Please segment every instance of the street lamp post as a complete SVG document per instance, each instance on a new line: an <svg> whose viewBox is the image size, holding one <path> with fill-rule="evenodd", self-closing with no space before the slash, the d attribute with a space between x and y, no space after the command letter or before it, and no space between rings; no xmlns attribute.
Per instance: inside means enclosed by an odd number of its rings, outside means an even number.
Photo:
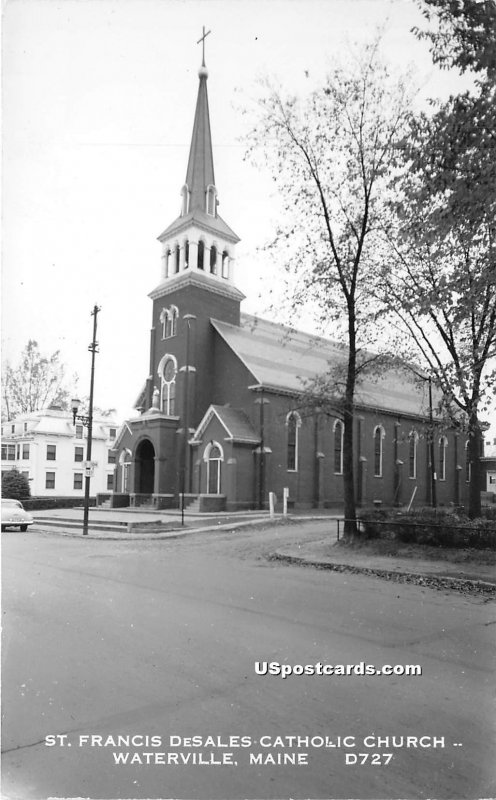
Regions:
<svg viewBox="0 0 496 800"><path fill-rule="evenodd" d="M94 379L95 361L95 355L98 351L98 342L96 341L97 321L97 316L100 309L96 304L90 314L94 317L93 324L93 338L88 350L92 353L91 360L90 389L88 415L78 415L80 400L76 398L72 399L71 405L73 416L73 423L75 426L77 420L83 424L88 429L86 457L85 478L84 513L83 514L83 535L88 535L89 503L90 493L92 442L93 410Z"/></svg>

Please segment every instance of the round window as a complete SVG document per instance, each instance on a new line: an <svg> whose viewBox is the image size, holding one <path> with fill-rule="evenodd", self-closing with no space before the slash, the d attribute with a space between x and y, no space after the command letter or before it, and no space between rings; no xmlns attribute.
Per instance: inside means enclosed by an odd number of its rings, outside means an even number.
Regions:
<svg viewBox="0 0 496 800"><path fill-rule="evenodd" d="M176 372L174 361L170 358L166 363L164 367L163 374L165 382L170 382L174 380Z"/></svg>

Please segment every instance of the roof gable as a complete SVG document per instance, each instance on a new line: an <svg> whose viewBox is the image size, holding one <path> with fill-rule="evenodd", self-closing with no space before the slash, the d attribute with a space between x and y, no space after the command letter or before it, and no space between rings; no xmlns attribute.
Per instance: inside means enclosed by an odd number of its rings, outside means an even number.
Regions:
<svg viewBox="0 0 496 800"><path fill-rule="evenodd" d="M239 409L235 409L229 406L211 405L208 409L196 430L193 439L196 442L200 442L213 418L217 419L223 427L226 433L226 439L238 443L259 444L260 438L253 428L249 419L243 410Z"/></svg>

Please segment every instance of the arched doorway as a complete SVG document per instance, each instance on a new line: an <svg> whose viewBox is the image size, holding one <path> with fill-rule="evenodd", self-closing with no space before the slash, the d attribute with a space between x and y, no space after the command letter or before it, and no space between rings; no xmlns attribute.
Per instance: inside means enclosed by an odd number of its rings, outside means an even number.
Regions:
<svg viewBox="0 0 496 800"><path fill-rule="evenodd" d="M138 446L136 450L135 461L135 492L138 494L153 494L154 490L155 460L155 450L152 442L148 439L144 439Z"/></svg>

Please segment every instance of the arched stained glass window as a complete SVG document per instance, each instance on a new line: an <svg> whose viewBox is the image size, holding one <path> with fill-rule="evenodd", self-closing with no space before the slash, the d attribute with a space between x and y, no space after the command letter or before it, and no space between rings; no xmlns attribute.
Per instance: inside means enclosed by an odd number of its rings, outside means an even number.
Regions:
<svg viewBox="0 0 496 800"><path fill-rule="evenodd" d="M383 441L385 434L384 428L379 425L374 428L374 477L382 477L383 467Z"/></svg>
<svg viewBox="0 0 496 800"><path fill-rule="evenodd" d="M442 436L439 440L439 456L438 460L439 468L439 480L444 481L446 480L446 450L448 442L446 437Z"/></svg>
<svg viewBox="0 0 496 800"><path fill-rule="evenodd" d="M471 462L469 446L469 441L467 441L465 445L465 479L468 484L471 478Z"/></svg>
<svg viewBox="0 0 496 800"><path fill-rule="evenodd" d="M333 427L333 440L334 462L334 474L343 474L343 445L344 425L341 420L335 420Z"/></svg>
<svg viewBox="0 0 496 800"><path fill-rule="evenodd" d="M417 453L418 435L416 431L412 431L409 435L409 478L415 479L417 476Z"/></svg>
<svg viewBox="0 0 496 800"><path fill-rule="evenodd" d="M290 412L286 418L287 432L287 471L298 471L298 433L301 422L299 415L295 412Z"/></svg>
<svg viewBox="0 0 496 800"><path fill-rule="evenodd" d="M171 356L165 356L159 367L159 371L161 379L161 409L163 413L171 416L175 415L176 383L177 365L175 359Z"/></svg>

